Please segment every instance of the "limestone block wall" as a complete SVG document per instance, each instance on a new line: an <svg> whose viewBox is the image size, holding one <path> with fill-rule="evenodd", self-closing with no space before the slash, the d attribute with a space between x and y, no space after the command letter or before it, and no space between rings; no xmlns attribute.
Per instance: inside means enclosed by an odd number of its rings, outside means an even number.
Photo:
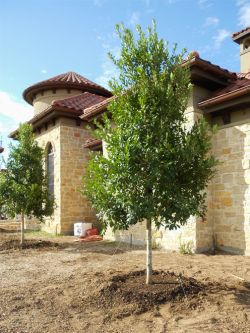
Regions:
<svg viewBox="0 0 250 333"><path fill-rule="evenodd" d="M96 223L97 221L95 213L86 199L81 195L79 191L82 184L82 177L86 168L87 163L89 156L89 150L82 148L88 135L85 125L77 126L74 119L61 118L56 120L56 124L48 124L47 129L43 128L36 138L40 146L45 149L50 141L54 149L54 191L56 204L56 208L52 217L45 219L45 223L42 225L42 229L51 233L66 234L73 234L73 227L74 223L81 221Z"/></svg>
<svg viewBox="0 0 250 333"><path fill-rule="evenodd" d="M144 245L146 242L146 227L145 222L139 222L135 225L130 227L128 230L120 231L113 232L111 228L109 226L107 229L104 235L104 239L106 240L110 240L120 242L131 243L135 245Z"/></svg>
<svg viewBox="0 0 250 333"><path fill-rule="evenodd" d="M80 126L76 126L75 121L69 119L65 119L60 122L60 139L61 146L60 155L61 171L60 169L61 181L61 227L60 232L64 234L73 234L73 224L79 221L97 223L95 212L85 197L83 197L79 191L82 184L82 177L85 171L89 157L89 150L82 147L89 136L88 131L83 124Z"/></svg>
<svg viewBox="0 0 250 333"><path fill-rule="evenodd" d="M217 169L218 171L212 185L212 195L210 198L209 206L212 211L214 238L217 247L227 251L244 254L250 254L250 121L244 120L220 127L214 139L213 153L221 162Z"/></svg>
<svg viewBox="0 0 250 333"><path fill-rule="evenodd" d="M41 225L43 230L53 233L60 233L61 205L61 192L60 194L61 186L61 162L60 158L61 154L61 141L60 126L58 122L54 125L48 124L47 130L46 128L41 129L40 134L37 134L36 139L40 147L46 150L48 143L52 144L54 152L54 172L55 176L54 183L54 191L56 206L54 213L51 218L46 218L45 223ZM46 164L45 167L46 170Z"/></svg>
<svg viewBox="0 0 250 333"><path fill-rule="evenodd" d="M183 244L189 242L195 251L196 244L194 235L195 235L195 218L190 218L187 224L179 229L170 231L165 229L164 227L160 227L158 230L153 224L152 229L152 248L160 248L170 250L178 251L182 243ZM134 245L146 245L146 224L144 220L143 222L139 222L135 225L131 226L128 230L112 232L111 228L108 228L103 239L120 242L131 243Z"/></svg>
<svg viewBox="0 0 250 333"><path fill-rule="evenodd" d="M213 208L210 204L210 203L212 199L212 181L208 186L206 190L207 197L206 202L207 209L206 216L204 219L200 218L197 218L196 221L195 225L196 231L196 252L198 253L211 250L214 250L215 246L214 232L213 227Z"/></svg>

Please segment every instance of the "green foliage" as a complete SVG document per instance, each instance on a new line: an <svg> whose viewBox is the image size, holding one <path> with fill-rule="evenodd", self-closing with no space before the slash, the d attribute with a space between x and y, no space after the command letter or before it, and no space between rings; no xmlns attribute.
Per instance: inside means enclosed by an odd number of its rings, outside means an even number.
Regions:
<svg viewBox="0 0 250 333"><path fill-rule="evenodd" d="M50 216L53 212L54 204L54 200L48 192L47 181L43 167L43 150L39 147L34 139L34 137L31 126L27 124L20 125L18 138L19 142L18 145L11 145L9 157L6 166L7 170L0 174L0 204L4 206L5 210L10 217L14 217L17 214L23 214L28 216L32 215L42 220L44 216Z"/></svg>
<svg viewBox="0 0 250 333"><path fill-rule="evenodd" d="M210 154L212 133L204 120L197 121L190 129L186 125L185 111L191 91L189 68L182 66L184 51L178 54L175 46L171 53L168 48L168 44L158 37L154 24L145 33L137 26L138 38L134 37L132 32L121 25L117 26L117 31L121 41L121 53L119 59L111 58L120 71L119 79L110 82L111 89L116 98L109 106L109 110L112 114L112 120L104 117L104 126L99 125L98 135L105 143L107 153L105 157L100 154L93 155L89 163L87 173L83 180L83 193L86 194L98 212L105 226L110 225L113 230L122 230L145 219L154 221L157 227L163 226L169 229L175 229L186 223L187 219L192 215L205 216L205 194L204 190L215 171L216 161Z"/></svg>
<svg viewBox="0 0 250 333"><path fill-rule="evenodd" d="M181 242L179 248L179 250L180 254L189 255L193 254L193 252L194 246L193 241L189 241L185 242Z"/></svg>

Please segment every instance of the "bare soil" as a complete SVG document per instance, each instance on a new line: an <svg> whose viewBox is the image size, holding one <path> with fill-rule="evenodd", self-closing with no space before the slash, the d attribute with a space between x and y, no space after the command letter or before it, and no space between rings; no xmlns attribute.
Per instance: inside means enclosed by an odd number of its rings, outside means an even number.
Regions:
<svg viewBox="0 0 250 333"><path fill-rule="evenodd" d="M148 286L144 284L145 253L144 249L136 247L131 248L127 245L107 242L79 243L74 242L74 237L41 238L29 235L26 248L21 249L18 244L15 233L0 233L0 333L28 333L91 332L110 333L185 332L250 332L250 257L236 256L220 253L213 255L184 255L156 250L153 254L154 272L152 285Z"/></svg>

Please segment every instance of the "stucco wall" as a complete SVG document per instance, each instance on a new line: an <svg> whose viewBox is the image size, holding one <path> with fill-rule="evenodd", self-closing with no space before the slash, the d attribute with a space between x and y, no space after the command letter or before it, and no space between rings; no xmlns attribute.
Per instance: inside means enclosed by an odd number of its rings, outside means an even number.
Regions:
<svg viewBox="0 0 250 333"><path fill-rule="evenodd" d="M250 69L250 60L249 53L250 51L248 47L248 49L244 49L244 41L241 41L240 46L240 68L242 73L248 73ZM249 37L246 38L249 39Z"/></svg>
<svg viewBox="0 0 250 333"><path fill-rule="evenodd" d="M41 112L51 106L52 101L61 99L71 97L78 95L82 93L83 92L75 89L69 89L71 90L65 89L56 89L54 90L48 90L41 92L38 93L33 101L34 113L35 115Z"/></svg>

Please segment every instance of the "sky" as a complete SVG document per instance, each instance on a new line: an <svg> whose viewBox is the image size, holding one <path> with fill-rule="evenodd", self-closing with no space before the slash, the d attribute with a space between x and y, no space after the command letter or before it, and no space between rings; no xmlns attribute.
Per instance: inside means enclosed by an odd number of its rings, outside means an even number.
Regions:
<svg viewBox="0 0 250 333"><path fill-rule="evenodd" d="M122 22L127 27L135 31L135 25L140 24L144 30L155 18L159 36L168 41L170 46L177 42L179 50L186 48L188 52L196 49L202 58L235 72L239 71L239 46L231 40L232 33L240 30L250 25L250 0L0 0L0 133L7 158L9 141L7 137L9 132L17 128L20 123L29 120L33 114L31 106L22 100L22 92L30 85L68 71L74 71L106 87L108 80L116 75L116 70L107 56L108 51L118 56L120 46L118 38L115 33L115 25Z"/></svg>

